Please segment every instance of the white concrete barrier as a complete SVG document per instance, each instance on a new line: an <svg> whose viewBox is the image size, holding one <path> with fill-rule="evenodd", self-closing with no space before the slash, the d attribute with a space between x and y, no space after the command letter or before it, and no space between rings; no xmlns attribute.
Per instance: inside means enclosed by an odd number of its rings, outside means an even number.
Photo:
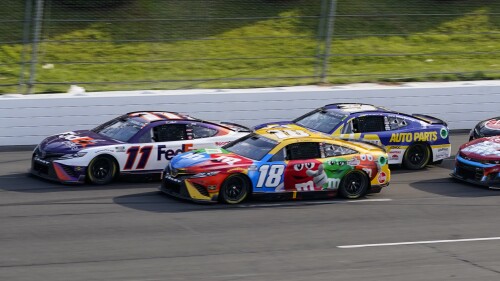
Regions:
<svg viewBox="0 0 500 281"><path fill-rule="evenodd" d="M0 96L0 146L37 144L46 136L65 131L91 128L126 112L142 110L162 110L186 113L198 118L209 120L224 120L251 126L270 121L290 120L313 109L329 103L346 102L363 102L387 107L394 110L409 113L419 113L432 115L448 122L450 129L471 129L478 121L495 116L500 116L500 80L487 81L430 83L410 83L399 85L357 84L353 85L325 87L311 86L276 88L219 90L131 91L69 94L6 95Z"/></svg>

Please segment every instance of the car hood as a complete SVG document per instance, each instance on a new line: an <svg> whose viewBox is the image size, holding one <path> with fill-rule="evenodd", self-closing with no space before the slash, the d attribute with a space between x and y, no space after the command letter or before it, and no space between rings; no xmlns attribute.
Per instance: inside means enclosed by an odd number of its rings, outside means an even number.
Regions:
<svg viewBox="0 0 500 281"><path fill-rule="evenodd" d="M254 163L254 161L239 155L227 151L221 148L207 148L181 154L177 155L172 159L170 164L173 169L184 169L193 170L193 172L206 172L216 170L220 170L245 167Z"/></svg>
<svg viewBox="0 0 500 281"><path fill-rule="evenodd" d="M479 160L500 160L500 136L492 136L494 137L489 137L477 139L472 141L465 144L460 147L460 155L467 158Z"/></svg>
<svg viewBox="0 0 500 281"><path fill-rule="evenodd" d="M41 142L39 146L40 150L47 153L73 153L81 150L86 148L104 146L109 145L120 144L121 142L105 137L94 132L89 130L80 130L76 131L72 131L59 134L48 137Z"/></svg>
<svg viewBox="0 0 500 281"><path fill-rule="evenodd" d="M482 121L476 126L476 128L482 136L486 137L491 136L500 135L500 117L495 117L490 119Z"/></svg>

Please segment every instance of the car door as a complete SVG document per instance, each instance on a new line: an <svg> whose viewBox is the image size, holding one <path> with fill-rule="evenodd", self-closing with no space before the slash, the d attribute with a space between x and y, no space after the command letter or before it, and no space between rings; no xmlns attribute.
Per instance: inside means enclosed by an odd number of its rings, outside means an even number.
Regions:
<svg viewBox="0 0 500 281"><path fill-rule="evenodd" d="M189 145L190 141L186 128L186 124L180 123L159 123L154 126L149 126L136 143L128 145L125 150L125 157L118 160L123 172L143 172L160 171L164 169L168 162L176 155L188 150L191 146Z"/></svg>
<svg viewBox="0 0 500 281"><path fill-rule="evenodd" d="M290 144L285 147L286 165L284 172L283 187L284 191L310 191L321 190L322 186L317 184L316 180L321 176L322 171L321 152L319 142L298 142Z"/></svg>
<svg viewBox="0 0 500 281"><path fill-rule="evenodd" d="M391 135L387 132L387 121L385 116L381 114L371 115L363 115L357 116L347 121L342 131L341 137L345 139L360 140L370 142L378 145L382 145L381 137L386 138Z"/></svg>

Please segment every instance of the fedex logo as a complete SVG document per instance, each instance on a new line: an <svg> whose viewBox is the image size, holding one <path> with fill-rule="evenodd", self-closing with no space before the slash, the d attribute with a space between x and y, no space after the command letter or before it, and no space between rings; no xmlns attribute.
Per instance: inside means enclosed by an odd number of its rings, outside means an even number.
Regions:
<svg viewBox="0 0 500 281"><path fill-rule="evenodd" d="M181 153L186 152L193 149L192 148L193 144L183 144L181 148L177 149L167 149L167 145L158 145L157 150L157 160L160 161L164 159L169 161L175 156Z"/></svg>

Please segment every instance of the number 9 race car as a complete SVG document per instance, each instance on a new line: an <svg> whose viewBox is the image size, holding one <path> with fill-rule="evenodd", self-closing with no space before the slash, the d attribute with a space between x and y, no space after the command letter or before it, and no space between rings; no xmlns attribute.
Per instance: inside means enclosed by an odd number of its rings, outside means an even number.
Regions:
<svg viewBox="0 0 500 281"><path fill-rule="evenodd" d="M481 121L470 131L469 137L469 141L480 138L484 137L488 137L500 135L500 116Z"/></svg>
<svg viewBox="0 0 500 281"><path fill-rule="evenodd" d="M288 124L293 123L300 126L327 134L350 140L360 140L382 145L386 148L389 158L389 164L400 164L409 169L423 169L427 164L439 163L444 159L449 157L451 153L451 145L449 139L449 132L446 122L431 116L419 114L410 115L367 104L355 103L337 103L324 106L312 111L292 121L268 123L257 126L256 129L264 127L270 124Z"/></svg>
<svg viewBox="0 0 500 281"><path fill-rule="evenodd" d="M216 123L204 121L176 113L159 111L133 112L118 117L91 130L71 131L47 137L36 147L32 155L31 173L37 176L66 183L82 183L86 180L94 184L107 184L120 175L155 174L159 175L167 164L175 155L194 149L209 147L218 147L248 134L250 130L240 125L229 123Z"/></svg>
<svg viewBox="0 0 500 281"><path fill-rule="evenodd" d="M307 130L295 125L285 125L264 128L217 149L206 148L181 154L173 158L162 174L162 182L160 190L169 195L198 202L215 202L219 201L230 204L240 203L251 195L274 197L282 199L295 199L323 197L332 197L338 194L345 198L357 199L368 193L376 193L389 184L390 176L387 160L387 154L379 147L371 144L334 139L326 135Z"/></svg>
<svg viewBox="0 0 500 281"><path fill-rule="evenodd" d="M492 189L500 189L500 136L493 136L473 140L465 144L461 145L455 159L455 166L451 176L457 179L478 185L486 186Z"/></svg>

